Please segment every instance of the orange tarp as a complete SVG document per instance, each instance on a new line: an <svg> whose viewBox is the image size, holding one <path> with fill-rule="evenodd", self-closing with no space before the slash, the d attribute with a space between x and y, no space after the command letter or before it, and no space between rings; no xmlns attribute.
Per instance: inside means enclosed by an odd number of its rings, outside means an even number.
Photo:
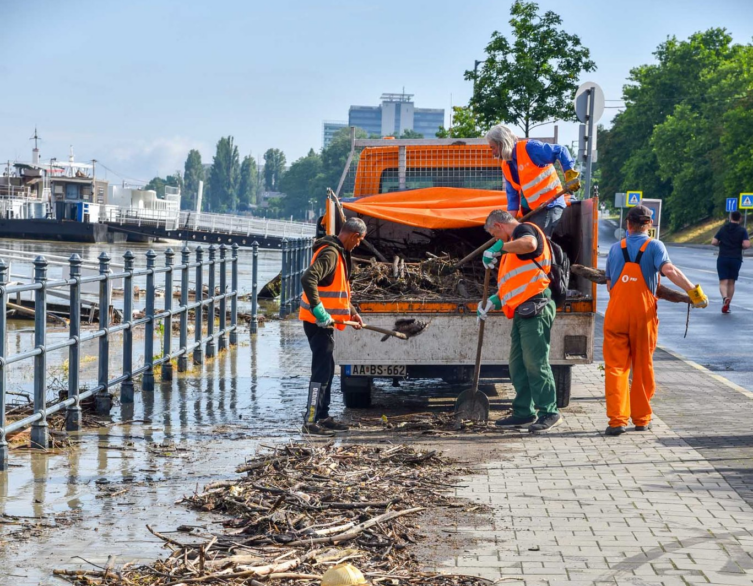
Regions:
<svg viewBox="0 0 753 586"><path fill-rule="evenodd" d="M352 211L372 217L412 226L433 229L467 228L483 225L489 213L496 209L507 209L506 192L477 189L438 187L427 188L381 194L362 197L350 202L343 202L343 206Z"/></svg>

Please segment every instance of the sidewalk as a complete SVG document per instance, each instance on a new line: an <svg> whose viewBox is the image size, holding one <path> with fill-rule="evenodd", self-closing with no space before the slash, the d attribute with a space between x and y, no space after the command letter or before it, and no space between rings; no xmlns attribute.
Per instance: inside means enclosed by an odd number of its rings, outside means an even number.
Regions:
<svg viewBox="0 0 753 586"><path fill-rule="evenodd" d="M484 474L470 479L456 494L488 504L495 510L488 526L457 526L455 538L477 537L477 546L437 567L494 578L518 578L523 585L640 584L675 586L702 584L753 585L753 435L748 424L753 414L753 394L727 386L717 376L658 350L655 357L658 386L653 430L646 433L630 432L614 439L603 436L606 421L600 363L574 369L572 406L564 411L565 423L547 436L529 437L529 433L506 435L507 456L487 462Z"/></svg>

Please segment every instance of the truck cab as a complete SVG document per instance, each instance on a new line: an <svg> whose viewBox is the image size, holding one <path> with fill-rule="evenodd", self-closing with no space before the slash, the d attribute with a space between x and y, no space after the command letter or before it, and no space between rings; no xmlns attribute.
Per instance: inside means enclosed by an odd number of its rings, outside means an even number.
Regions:
<svg viewBox="0 0 753 586"><path fill-rule="evenodd" d="M346 407L366 407L370 405L374 378L397 379L440 378L452 383L470 382L473 374L478 334L476 310L481 295L473 297L463 290L431 296L390 296L372 288L361 290L354 285L353 301L366 323L391 329L398 317L414 318L429 324L420 335L404 341L393 339L382 342L378 336L349 328L336 332L335 361L340 366L341 386ZM499 200L499 209L505 209L504 180L499 161L494 159L485 139L377 140L353 140L350 177L344 172L339 191L346 206L370 195L408 191L430 187L452 187L453 198L489 189ZM551 334L550 359L557 387L558 405L565 408L569 402L572 365L592 363L596 297L596 284L571 274L569 297L559 310ZM432 229L359 214L368 226L367 239L376 249L404 259L445 255L452 246L451 256L458 260L490 238L481 226L443 229ZM593 267L597 265L598 200L572 201L551 238L563 248L571 262ZM493 312L487 318L480 378L509 378L508 364L511 322L500 312ZM467 283L484 280L480 256L461 269ZM371 257L371 251L358 249L356 255Z"/></svg>

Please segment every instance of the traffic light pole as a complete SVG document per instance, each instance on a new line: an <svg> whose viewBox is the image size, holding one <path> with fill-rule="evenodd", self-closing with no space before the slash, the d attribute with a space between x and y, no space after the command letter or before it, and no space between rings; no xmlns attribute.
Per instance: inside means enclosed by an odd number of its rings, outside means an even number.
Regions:
<svg viewBox="0 0 753 586"><path fill-rule="evenodd" d="M593 157L594 108L595 100L595 88L592 87L587 90L588 100L587 133L587 145L585 151L586 166L584 199L591 198L591 181Z"/></svg>

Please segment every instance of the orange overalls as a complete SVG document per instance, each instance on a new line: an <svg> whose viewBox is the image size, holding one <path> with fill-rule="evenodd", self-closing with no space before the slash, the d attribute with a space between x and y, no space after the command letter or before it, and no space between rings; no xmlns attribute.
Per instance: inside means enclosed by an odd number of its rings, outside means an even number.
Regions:
<svg viewBox="0 0 753 586"><path fill-rule="evenodd" d="M658 330L657 298L648 287L640 268L641 259L650 239L643 244L635 260L631 263L627 250L627 243L624 238L621 242L625 265L617 282L611 284L610 297L605 316L603 353L605 365L607 415L610 427L627 426L630 417L636 426L647 425L651 420L652 411L650 401L656 391L653 366L653 353L656 347ZM630 385L629 380L631 364L633 377Z"/></svg>

